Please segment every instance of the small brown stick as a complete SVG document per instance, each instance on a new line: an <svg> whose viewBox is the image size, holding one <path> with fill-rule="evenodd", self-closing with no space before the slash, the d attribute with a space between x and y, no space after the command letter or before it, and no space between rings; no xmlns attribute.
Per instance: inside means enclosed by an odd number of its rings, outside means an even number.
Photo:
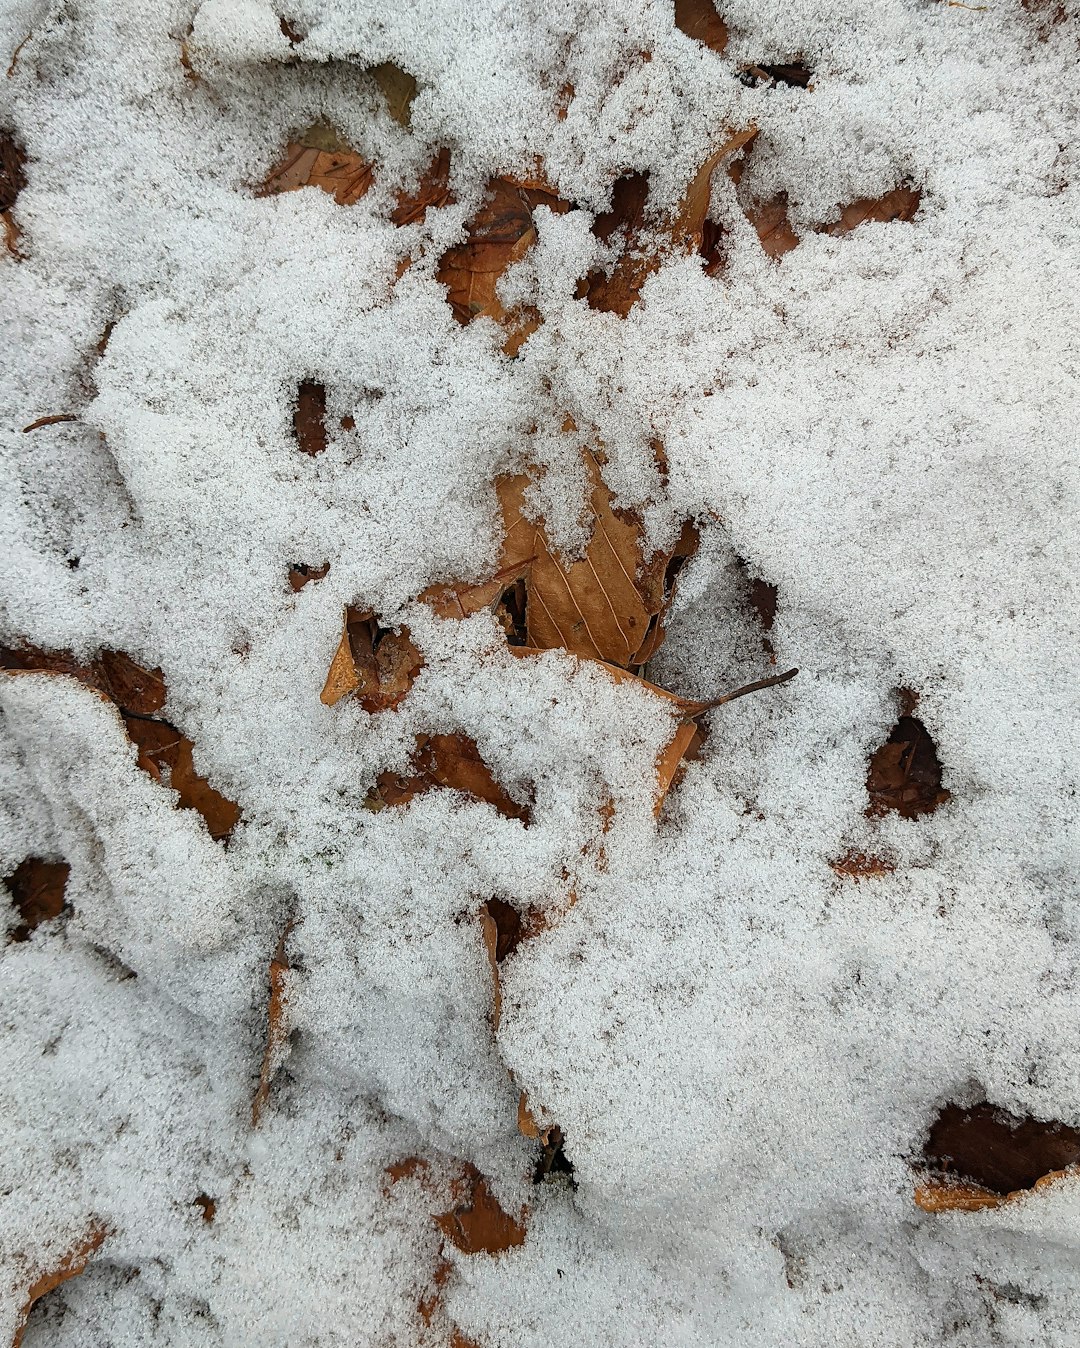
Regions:
<svg viewBox="0 0 1080 1348"><path fill-rule="evenodd" d="M73 414L54 414L39 418L23 428L23 433L27 433L46 426L62 423L70 422L74 422L78 420L77 416Z"/></svg>
<svg viewBox="0 0 1080 1348"><path fill-rule="evenodd" d="M799 672L796 667L780 674L756 681L732 691L714 700L709 701L705 706L709 709L722 705L753 692L774 686L790 680Z"/></svg>

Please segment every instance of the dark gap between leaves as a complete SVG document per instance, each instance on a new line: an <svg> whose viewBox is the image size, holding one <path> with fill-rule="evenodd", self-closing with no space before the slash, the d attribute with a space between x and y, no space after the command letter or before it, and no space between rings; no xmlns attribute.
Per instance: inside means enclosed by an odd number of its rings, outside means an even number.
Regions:
<svg viewBox="0 0 1080 1348"><path fill-rule="evenodd" d="M1041 1121L1029 1116L1018 1116L984 1101L969 1108L949 1103L941 1111L931 1127L922 1158L932 1169L963 1178L1002 1195L1030 1187L1049 1173L1080 1164L1080 1132L1058 1121Z"/></svg>

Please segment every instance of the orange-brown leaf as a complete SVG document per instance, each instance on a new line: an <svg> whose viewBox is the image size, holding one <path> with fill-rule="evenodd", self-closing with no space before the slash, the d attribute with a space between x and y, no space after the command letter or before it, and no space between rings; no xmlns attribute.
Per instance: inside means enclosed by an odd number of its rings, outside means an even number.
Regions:
<svg viewBox="0 0 1080 1348"><path fill-rule="evenodd" d="M212 787L193 765L193 742L167 722L126 715L123 719L129 736L139 751L138 765L156 780L167 784L178 793L178 806L183 809L193 809L201 815L212 837L219 841L229 835L239 820L241 812L238 806Z"/></svg>
<svg viewBox="0 0 1080 1348"><path fill-rule="evenodd" d="M824 227L821 232L834 236L844 236L865 222L911 221L918 211L921 199L921 191L913 187L901 186L878 198L862 198L843 208L839 220Z"/></svg>
<svg viewBox="0 0 1080 1348"><path fill-rule="evenodd" d="M366 711L373 713L395 708L406 696L423 665L423 659L404 626L399 633L380 627L374 614L351 607L346 608L342 635L320 697L330 707L347 695L354 695Z"/></svg>
<svg viewBox="0 0 1080 1348"><path fill-rule="evenodd" d="M379 775L375 789L368 798L371 808L406 805L417 796L437 787L456 789L492 805L504 816L529 822L530 808L516 802L497 781L471 738L461 734L418 735L408 775L386 772Z"/></svg>
<svg viewBox="0 0 1080 1348"><path fill-rule="evenodd" d="M325 385L314 381L304 380L299 383L293 419L294 434L299 450L310 457L315 457L326 451L328 441L326 423L327 399Z"/></svg>
<svg viewBox="0 0 1080 1348"><path fill-rule="evenodd" d="M277 195L309 186L316 187L333 196L338 205L347 206L353 204L366 194L373 182L373 166L342 141L334 129L324 124L316 124L295 141L288 142L282 158L255 193L259 196Z"/></svg>
<svg viewBox="0 0 1080 1348"><path fill-rule="evenodd" d="M286 987L290 967L287 951L287 941L293 925L291 917L285 926L269 965L269 990L267 1020L267 1038L260 1070L258 1086L252 1102L252 1126L258 1126L266 1106L273 1081L286 1056L289 1036Z"/></svg>
<svg viewBox="0 0 1080 1348"><path fill-rule="evenodd" d="M58 917L66 908L65 893L71 867L65 862L49 862L39 857L26 857L11 875L4 879L22 921L10 932L9 941L22 942L28 940L32 932L42 923Z"/></svg>
<svg viewBox="0 0 1080 1348"><path fill-rule="evenodd" d="M717 12L711 0L675 0L674 7L675 24L686 35L701 42L715 52L722 53L727 46L728 32L725 24Z"/></svg>
<svg viewBox="0 0 1080 1348"><path fill-rule="evenodd" d="M859 881L868 878L877 878L892 873L895 869L894 864L884 859L866 854L862 852L849 851L844 856L829 862L830 867L838 875Z"/></svg>
<svg viewBox="0 0 1080 1348"><path fill-rule="evenodd" d="M396 206L390 217L395 225L402 226L419 221L423 221L429 208L439 208L453 203L455 199L449 186L450 152L444 148L437 155L422 177L415 193L399 193Z"/></svg>
<svg viewBox="0 0 1080 1348"><path fill-rule="evenodd" d="M446 1213L439 1215L436 1220L445 1237L460 1251L467 1254L497 1254L522 1244L527 1236L523 1220L516 1220L504 1211L491 1193L486 1180L475 1168L468 1166L466 1174L466 1192L462 1200Z"/></svg>
<svg viewBox="0 0 1080 1348"><path fill-rule="evenodd" d="M94 1222L89 1228L85 1236L70 1249L53 1268L39 1275L29 1288L19 1314L12 1343L12 1348L20 1348L29 1315L35 1303L64 1282L78 1275L84 1270L93 1254L97 1251L109 1233L103 1225Z"/></svg>

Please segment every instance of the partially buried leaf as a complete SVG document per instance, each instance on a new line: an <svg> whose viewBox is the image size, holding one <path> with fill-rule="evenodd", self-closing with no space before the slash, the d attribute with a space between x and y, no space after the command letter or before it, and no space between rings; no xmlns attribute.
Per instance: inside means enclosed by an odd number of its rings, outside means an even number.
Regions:
<svg viewBox="0 0 1080 1348"><path fill-rule="evenodd" d="M893 221L912 221L917 213L921 200L921 192L916 188L901 186L878 198L862 198L843 208L839 220L829 225L823 226L820 232L833 236L843 236L863 224L869 222L887 223Z"/></svg>
<svg viewBox="0 0 1080 1348"><path fill-rule="evenodd" d="M287 1055L289 1039L289 1028L287 1014L287 980L290 967L287 950L288 938L293 926L291 917L284 928L269 965L269 993L267 1015L267 1035L257 1088L252 1103L252 1126L257 1127L268 1103L271 1086Z"/></svg>
<svg viewBox="0 0 1080 1348"><path fill-rule="evenodd" d="M391 221L398 227L424 220L428 208L439 208L453 203L455 199L449 185L450 163L450 154L448 150L442 149L422 176L415 194L399 193L395 209L391 213Z"/></svg>
<svg viewBox="0 0 1080 1348"><path fill-rule="evenodd" d="M380 627L374 614L351 607L346 608L342 635L321 694L322 702L331 707L344 697L354 695L364 709L371 713L393 709L403 700L423 666L423 658L412 641L405 626L398 632Z"/></svg>
<svg viewBox="0 0 1080 1348"><path fill-rule="evenodd" d="M0 130L0 218L3 224L6 248L16 258L20 257L18 246L20 232L14 218L14 207L20 192L26 185L25 163L28 157L12 132Z"/></svg>
<svg viewBox="0 0 1080 1348"><path fill-rule="evenodd" d="M490 768L484 761L474 740L462 734L417 735L416 746L411 759L409 776L388 772L379 775L373 796L378 803L391 806L408 804L418 795L437 787L455 789L494 806L503 816L529 823L530 806L515 801L495 778Z"/></svg>
<svg viewBox="0 0 1080 1348"><path fill-rule="evenodd" d="M309 380L303 380L298 384L293 420L294 433L299 450L310 457L315 457L326 451L328 442L326 426L327 396L324 384Z"/></svg>
<svg viewBox="0 0 1080 1348"><path fill-rule="evenodd" d="M330 569L330 565L327 561L320 566L316 567L303 563L296 563L291 566L288 573L289 586L296 594L307 585L325 578Z"/></svg>
<svg viewBox="0 0 1080 1348"><path fill-rule="evenodd" d="M408 128L410 124L411 105L417 91L417 81L413 76L392 62L385 62L371 68L369 72L378 86L384 98L391 117L402 126Z"/></svg>
<svg viewBox="0 0 1080 1348"><path fill-rule="evenodd" d="M674 14L676 27L689 37L701 42L713 51L721 53L725 50L728 40L728 31L711 0L674 0Z"/></svg>
<svg viewBox="0 0 1080 1348"><path fill-rule="evenodd" d="M446 1238L460 1251L466 1254L496 1254L524 1243L526 1236L523 1212L520 1220L516 1220L504 1211L492 1194L484 1177L473 1166L467 1166L461 1198L452 1209L436 1218L437 1223Z"/></svg>
<svg viewBox="0 0 1080 1348"><path fill-rule="evenodd" d="M94 1222L88 1228L85 1235L69 1249L53 1267L38 1275L29 1287L21 1308L18 1312L11 1348L20 1348L30 1313L35 1303L66 1281L78 1275L84 1270L92 1256L99 1248L110 1233L104 1225Z"/></svg>
<svg viewBox="0 0 1080 1348"><path fill-rule="evenodd" d="M59 916L66 908L65 893L71 867L65 862L49 862L39 857L26 857L4 881L22 921L9 933L9 941L18 943L26 941L38 926Z"/></svg>
<svg viewBox="0 0 1080 1348"><path fill-rule="evenodd" d="M125 715L123 719L129 736L139 751L138 765L156 780L165 783L178 793L178 806L183 809L194 809L203 817L212 838L220 841L230 834L239 820L241 812L238 806L213 788L194 766L192 741L167 722Z"/></svg>
<svg viewBox="0 0 1080 1348"><path fill-rule="evenodd" d="M338 204L344 206L352 205L367 193L373 182L373 166L342 141L334 128L324 123L316 123L296 140L288 142L282 158L255 192L259 196L269 196L294 191L306 186L316 187L332 195Z"/></svg>
<svg viewBox="0 0 1080 1348"><path fill-rule="evenodd" d="M867 774L868 815L878 816L893 810L909 820L930 812L949 799L949 792L942 788L942 768L934 743L922 721L910 715L901 715L885 743L871 757Z"/></svg>

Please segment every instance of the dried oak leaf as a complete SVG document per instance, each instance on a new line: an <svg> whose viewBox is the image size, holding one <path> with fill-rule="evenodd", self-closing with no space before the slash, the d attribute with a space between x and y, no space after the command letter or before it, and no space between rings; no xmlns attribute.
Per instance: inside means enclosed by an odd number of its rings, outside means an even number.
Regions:
<svg viewBox="0 0 1080 1348"><path fill-rule="evenodd" d="M392 62L384 62L369 69L368 73L372 76L384 97L389 115L400 125L406 128L410 127L411 113L411 104L417 93L417 81L413 76Z"/></svg>
<svg viewBox="0 0 1080 1348"><path fill-rule="evenodd" d="M413 223L423 221L429 208L437 209L453 203L455 198L449 186L450 170L450 152L442 148L422 177L415 193L399 193L395 208L391 213L391 221L399 227Z"/></svg>
<svg viewBox="0 0 1080 1348"><path fill-rule="evenodd" d="M64 1282L80 1274L85 1268L93 1255L100 1247L109 1233L106 1227L94 1222L82 1238L65 1254L53 1268L39 1275L29 1288L19 1313L11 1348L20 1348L30 1313L35 1303Z"/></svg>
<svg viewBox="0 0 1080 1348"><path fill-rule="evenodd" d="M352 205L367 193L373 183L373 166L342 141L335 129L325 123L316 123L296 139L287 144L282 158L256 190L256 195L262 197L282 194L308 186L316 187L332 195L338 204L344 206Z"/></svg>
<svg viewBox="0 0 1080 1348"><path fill-rule="evenodd" d="M663 618L672 599L676 575L682 563L697 549L697 533L689 522L672 548L643 557L643 527L637 516L613 509L611 492L604 484L596 456L586 451L585 462L591 483L588 506L595 527L581 560L567 563L550 547L543 521L534 522L525 515L524 500L529 478L524 475L502 478L496 485L503 518L504 533L498 571L491 581L470 585L433 587L422 596L442 616L467 616L493 604L520 580L524 583L524 644L537 649L566 649L572 653L626 667L638 667L651 658L663 640Z"/></svg>
<svg viewBox="0 0 1080 1348"><path fill-rule="evenodd" d="M740 80L751 88L763 83L783 83L793 87L810 89L813 71L800 61L783 64L755 64L744 68L740 73Z"/></svg>
<svg viewBox="0 0 1080 1348"><path fill-rule="evenodd" d="M711 0L674 0L674 15L676 27L689 37L698 41L717 53L723 53L729 41L727 27L717 12Z"/></svg>
<svg viewBox="0 0 1080 1348"><path fill-rule="evenodd" d="M1060 1122L1017 1116L984 1101L968 1108L951 1103L943 1108L932 1126L921 1158L929 1173L916 1189L915 1202L926 1211L969 1210L1000 1206L1033 1189L1038 1190L1070 1174L1080 1163L1080 1132Z"/></svg>
<svg viewBox="0 0 1080 1348"><path fill-rule="evenodd" d="M27 857L4 881L22 920L9 934L9 941L14 943L26 941L38 926L59 916L68 906L65 900L66 887L70 874L70 866L65 862L50 862L38 857Z"/></svg>
<svg viewBox="0 0 1080 1348"><path fill-rule="evenodd" d="M486 1180L475 1168L468 1165L461 1187L463 1191L459 1200L449 1211L436 1217L436 1222L446 1238L460 1251L466 1254L497 1254L524 1243L526 1236L523 1212L520 1220L516 1220L504 1211L491 1193Z"/></svg>
<svg viewBox="0 0 1080 1348"><path fill-rule="evenodd" d="M503 816L529 823L531 815L529 806L515 801L498 782L482 757L474 740L462 734L417 735L415 749L411 759L409 776L388 772L380 775L370 800L379 807L407 804L418 795L437 787L455 789L494 806Z"/></svg>
<svg viewBox="0 0 1080 1348"><path fill-rule="evenodd" d="M910 715L901 715L885 743L871 756L867 778L867 790L870 802L866 812L870 817L883 815L892 809L908 820L931 812L950 798L950 793L942 788L942 767L933 741L922 721Z"/></svg>
<svg viewBox="0 0 1080 1348"><path fill-rule="evenodd" d="M819 232L836 237L843 236L866 222L887 223L893 221L910 221L914 219L921 201L921 190L908 186L901 186L877 198L863 198L851 203L842 209L840 217L836 222L822 227Z"/></svg>
<svg viewBox="0 0 1080 1348"><path fill-rule="evenodd" d="M423 666L423 658L411 640L407 626L396 632L380 627L374 614L350 606L345 611L342 636L320 697L325 705L332 706L346 696L355 696L365 710L371 713L393 709L403 700Z"/></svg>
<svg viewBox="0 0 1080 1348"><path fill-rule="evenodd" d="M895 869L894 864L884 859L855 851L849 851L839 858L829 862L830 867L837 875L858 881L869 878L877 878L892 873Z"/></svg>
<svg viewBox="0 0 1080 1348"><path fill-rule="evenodd" d="M497 296L497 284L508 268L527 253L537 239L532 210L542 204L561 214L570 206L538 178L522 180L498 176L489 182L484 203L468 224L466 242L448 249L439 262L435 278L447 288L447 299L456 318L462 326L483 315L511 328L506 345L507 354L514 355L538 323L537 315L509 315Z"/></svg>
<svg viewBox="0 0 1080 1348"><path fill-rule="evenodd" d="M260 1068L259 1081L252 1103L252 1125L257 1128L267 1105L272 1084L287 1055L289 1043L289 1028L287 1016L287 978L290 968L287 950L287 941L293 926L291 917L284 928L269 965L269 991L267 1021L267 1038Z"/></svg>
<svg viewBox="0 0 1080 1348"><path fill-rule="evenodd" d="M0 217L3 223L5 242L8 251L17 259L21 256L18 247L20 232L14 218L14 207L19 194L26 185L25 165L27 160L26 153L10 131L0 131Z"/></svg>
<svg viewBox="0 0 1080 1348"><path fill-rule="evenodd" d="M212 838L220 842L230 834L240 819L240 808L212 787L195 768L193 758L194 743L167 722L124 714L123 719L129 736L139 751L138 766L156 780L167 783L178 795L178 806L183 809L194 809L201 815Z"/></svg>

